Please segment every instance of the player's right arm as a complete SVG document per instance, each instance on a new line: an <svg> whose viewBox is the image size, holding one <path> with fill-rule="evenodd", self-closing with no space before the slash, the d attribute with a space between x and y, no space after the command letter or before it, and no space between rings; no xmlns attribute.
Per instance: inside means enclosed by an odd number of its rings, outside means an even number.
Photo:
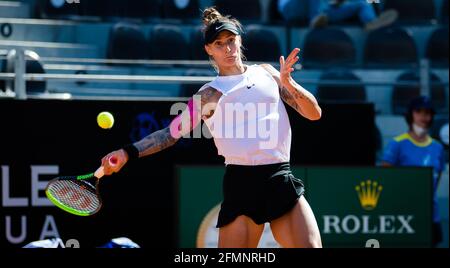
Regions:
<svg viewBox="0 0 450 268"><path fill-rule="evenodd" d="M186 108L181 114L174 118L168 127L154 132L140 140L129 146L127 150L121 149L112 152L102 158L102 166L104 167L105 175L109 175L120 170L127 162L131 158L138 158L150 155L161 151L173 145L183 136L191 131L200 123L201 119L209 118L214 113L215 107L222 93L213 88L209 87L199 92L190 99ZM110 165L109 160L112 156L117 159L117 163L113 166ZM200 116L196 113L201 112ZM130 152L135 155L129 155Z"/></svg>

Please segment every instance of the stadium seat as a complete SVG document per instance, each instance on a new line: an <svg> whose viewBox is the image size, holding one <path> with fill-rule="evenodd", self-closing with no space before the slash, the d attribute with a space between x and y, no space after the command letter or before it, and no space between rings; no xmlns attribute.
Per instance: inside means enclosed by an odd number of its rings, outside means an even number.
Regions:
<svg viewBox="0 0 450 268"><path fill-rule="evenodd" d="M301 61L305 66L316 65L330 65L337 64L341 65L346 64L346 65L355 63L356 55L355 47L350 37L343 31L337 28L327 28L323 29L315 29L310 31L305 38L303 50L300 54Z"/></svg>
<svg viewBox="0 0 450 268"><path fill-rule="evenodd" d="M66 18L72 16L77 16L81 15L82 8L81 5L74 4L70 4L65 1L39 0L41 1L36 1L36 5L35 7L37 14L40 18L46 18L59 19Z"/></svg>
<svg viewBox="0 0 450 268"><path fill-rule="evenodd" d="M28 60L26 64L26 72L28 73L41 74L45 74L45 71L42 64L39 60ZM27 92L45 93L46 89L46 82L44 81L27 81L26 84L26 88Z"/></svg>
<svg viewBox="0 0 450 268"><path fill-rule="evenodd" d="M160 0L147 0L133 1L131 5L129 2L118 0L93 0L85 1L79 0L83 3L84 9L84 14L90 16L97 16L102 17L107 20L121 20L126 17L131 18L136 18L143 19L151 17L159 17L160 11Z"/></svg>
<svg viewBox="0 0 450 268"><path fill-rule="evenodd" d="M181 84L180 95L182 97L190 97L198 91L206 82L201 82L199 83L198 83ZM209 69L189 69L185 72L184 76L209 76L214 77L217 75L211 68Z"/></svg>
<svg viewBox="0 0 450 268"><path fill-rule="evenodd" d="M7 51L1 51L0 49L0 73L2 73L6 72L6 67L7 61L6 59L7 55ZM0 93L6 91L5 84L5 80L0 79Z"/></svg>
<svg viewBox="0 0 450 268"><path fill-rule="evenodd" d="M126 3L127 11L126 17L139 18L143 18L143 19L156 17L160 17L161 11L160 1L165 2L167 2L164 0L141 0L137 1L129 2L123 1L119 1L125 3Z"/></svg>
<svg viewBox="0 0 450 268"><path fill-rule="evenodd" d="M29 50L25 50L26 66L26 73L41 74L46 73L41 62L40 63L40 58L38 54L33 51ZM8 73L14 73L15 69L15 63L16 51L17 50L13 49L8 52L6 56L6 60L3 65L0 71ZM46 81L26 81L26 90L29 94L30 92L34 93L44 93L46 90ZM14 80L5 81L4 86L5 90L8 89L7 91L14 91Z"/></svg>
<svg viewBox="0 0 450 268"><path fill-rule="evenodd" d="M390 9L394 9L398 11L399 15L398 22L404 24L431 23L436 21L436 17L434 1L426 0L386 0L384 4L384 10Z"/></svg>
<svg viewBox="0 0 450 268"><path fill-rule="evenodd" d="M430 59L432 66L448 66L449 62L449 56L448 52L449 46L449 31L448 26L444 28L436 29L432 34L429 39L427 44L426 55L427 58Z"/></svg>
<svg viewBox="0 0 450 268"><path fill-rule="evenodd" d="M420 95L420 87L419 83L420 79L417 72L405 72L398 77L397 82L414 82L418 84L409 86L403 85L395 85L393 89L392 96L392 110L394 114L402 115L406 113L408 104L409 104L410 100ZM430 86L431 90L431 99L436 110L439 113L447 110L446 99L445 87L437 76L432 73L430 75L430 85L431 83L435 84Z"/></svg>
<svg viewBox="0 0 450 268"><path fill-rule="evenodd" d="M82 15L87 16L89 16L102 17L106 15L105 9L103 8L103 4L104 4L106 0L98 0L82 1L80 0L82 7Z"/></svg>
<svg viewBox="0 0 450 268"><path fill-rule="evenodd" d="M362 85L329 85L328 83L323 85L319 85L317 89L317 95L319 100L322 101L351 102L364 102L367 100L365 87ZM320 81L327 80L348 81L355 83L362 82L356 75L351 72L343 70L332 70L323 73L320 78Z"/></svg>
<svg viewBox="0 0 450 268"><path fill-rule="evenodd" d="M191 59L194 60L208 60L209 58L207 54L204 49L204 45L202 27L204 26L199 26L193 28L190 35L190 47Z"/></svg>
<svg viewBox="0 0 450 268"><path fill-rule="evenodd" d="M374 31L369 34L366 40L364 52L364 62L369 66L386 67L390 68L395 67L403 67L414 64L417 64L418 60L417 52L417 48L411 33L408 31L401 28L387 28Z"/></svg>
<svg viewBox="0 0 450 268"><path fill-rule="evenodd" d="M189 49L189 45L187 41L183 35L181 30L179 27L172 25L155 25L151 30L150 36L150 40L149 55L151 59L174 60L184 60L189 59L190 52Z"/></svg>
<svg viewBox="0 0 450 268"><path fill-rule="evenodd" d="M198 0L187 0L183 1L171 0L163 0L162 3L162 7L164 18L177 19L198 19L200 22L201 14Z"/></svg>
<svg viewBox="0 0 450 268"><path fill-rule="evenodd" d="M118 23L113 26L110 32L108 45L107 58L114 59L147 59L147 41L144 34L143 30L139 26L135 24L125 23Z"/></svg>
<svg viewBox="0 0 450 268"><path fill-rule="evenodd" d="M448 20L449 4L449 0L443 0L441 10L441 16L440 20L442 24L447 25L448 25Z"/></svg>
<svg viewBox="0 0 450 268"><path fill-rule="evenodd" d="M268 15L270 24L277 24L277 25L281 24L285 24L285 21L280 13L278 9L278 0L270 0Z"/></svg>
<svg viewBox="0 0 450 268"><path fill-rule="evenodd" d="M114 16L119 17L119 16L124 14L123 6L122 9L121 13L115 14L114 12L118 13L117 12L116 8L120 7L115 5L113 6L108 5L108 0L98 0L82 1L80 0L81 4L83 7L83 15L86 16L91 16L95 17L106 18L110 16Z"/></svg>
<svg viewBox="0 0 450 268"><path fill-rule="evenodd" d="M213 5L217 7L221 14L226 15L231 15L241 21L247 21L262 22L262 9L261 4L259 0L215 0Z"/></svg>
<svg viewBox="0 0 450 268"><path fill-rule="evenodd" d="M246 32L243 36L244 55L245 55L248 61L255 61L278 62L279 58L282 54L280 43L276 34L273 32L259 25L251 25L246 28Z"/></svg>
<svg viewBox="0 0 450 268"><path fill-rule="evenodd" d="M84 1L80 0L80 4L82 1L83 10L83 14L87 16L93 16L100 17L105 20L123 20L126 16L127 10L127 6L124 1L116 0L96 0Z"/></svg>

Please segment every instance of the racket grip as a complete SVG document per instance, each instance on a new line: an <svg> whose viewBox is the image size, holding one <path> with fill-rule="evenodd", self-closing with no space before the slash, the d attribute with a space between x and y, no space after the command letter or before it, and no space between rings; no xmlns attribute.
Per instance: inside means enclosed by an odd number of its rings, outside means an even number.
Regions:
<svg viewBox="0 0 450 268"><path fill-rule="evenodd" d="M99 179L103 177L104 175L104 168L105 167L101 166L95 171L94 176Z"/></svg>
<svg viewBox="0 0 450 268"><path fill-rule="evenodd" d="M97 177L99 179L104 176L104 168L105 167L101 166L95 171L94 176ZM108 161L111 166L115 166L117 163L117 159L116 157L112 157L108 159Z"/></svg>

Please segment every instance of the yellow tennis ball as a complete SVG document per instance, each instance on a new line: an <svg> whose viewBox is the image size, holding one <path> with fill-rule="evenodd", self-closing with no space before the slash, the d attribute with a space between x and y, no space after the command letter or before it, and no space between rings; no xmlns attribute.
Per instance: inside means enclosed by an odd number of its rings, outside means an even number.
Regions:
<svg viewBox="0 0 450 268"><path fill-rule="evenodd" d="M97 118L97 122L100 127L104 129L111 129L114 123L114 118L112 114L108 112L102 112L98 114Z"/></svg>

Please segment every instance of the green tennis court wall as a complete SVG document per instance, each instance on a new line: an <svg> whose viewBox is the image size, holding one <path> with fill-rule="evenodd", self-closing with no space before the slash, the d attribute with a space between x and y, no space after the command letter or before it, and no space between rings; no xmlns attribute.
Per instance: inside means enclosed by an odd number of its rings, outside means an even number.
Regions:
<svg viewBox="0 0 450 268"><path fill-rule="evenodd" d="M305 196L314 211L320 230L324 247L365 247L366 242L371 239L379 240L380 247L431 247L432 179L431 168L406 168L356 167L310 167L292 166L293 174L304 181L306 189ZM224 172L224 166L179 166L177 170L178 194L179 247L184 248L195 247L199 227L206 214L222 200L222 179Z"/></svg>

